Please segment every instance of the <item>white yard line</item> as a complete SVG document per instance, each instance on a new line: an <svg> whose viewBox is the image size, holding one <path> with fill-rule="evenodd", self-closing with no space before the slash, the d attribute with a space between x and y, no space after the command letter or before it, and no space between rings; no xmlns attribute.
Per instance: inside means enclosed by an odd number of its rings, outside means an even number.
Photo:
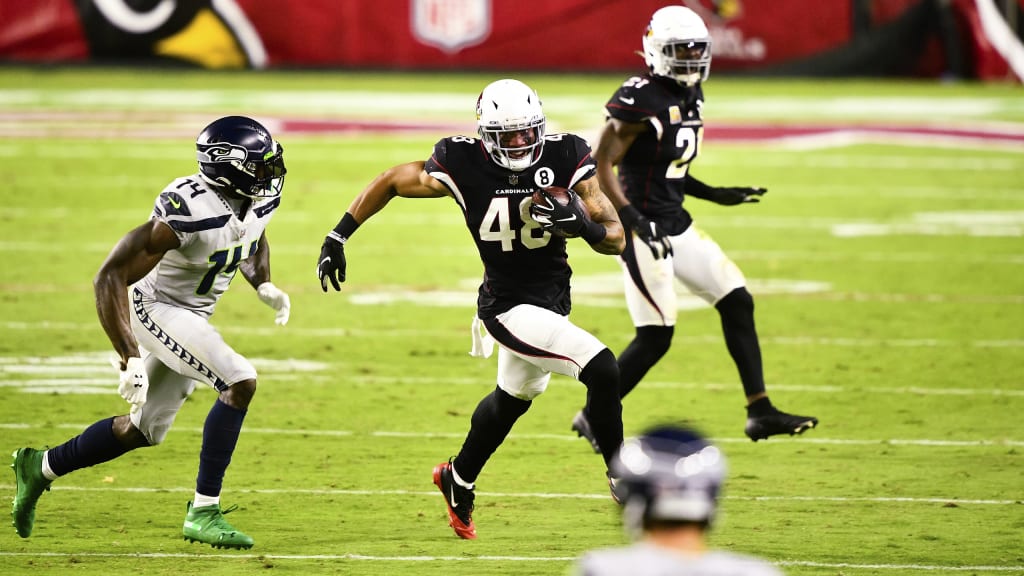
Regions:
<svg viewBox="0 0 1024 576"><path fill-rule="evenodd" d="M1022 504L1022 500L1002 499L989 499L890 497L776 496L744 496L724 495L723 500L770 502L831 502L838 503L919 504L947 504L993 506L1017 506ZM233 488L231 493L293 496L298 495L337 496L404 496L433 498L437 495L436 491L401 490L319 489L300 489L296 488L282 489ZM606 500L610 498L607 492L595 493L498 492L488 491L478 491L476 495L491 498L574 500ZM52 491L111 493L193 493L194 487L106 487L65 486L57 484L51 487ZM14 490L14 485L0 484L0 490Z"/></svg>
<svg viewBox="0 0 1024 576"><path fill-rule="evenodd" d="M187 554L183 553L144 553L140 552L118 553L72 552L0 552L0 557L49 558L114 558L137 559L250 559L338 561L395 562L569 562L577 560L575 556L499 556L490 555L470 556L389 556L353 554L320 554L314 555L282 554L220 553ZM779 566L799 566L829 568L843 568L853 570L901 570L975 572L1015 572L1024 570L1024 565L1015 566L983 565L962 566L948 565L829 563L804 560L785 560L772 562Z"/></svg>
<svg viewBox="0 0 1024 576"><path fill-rule="evenodd" d="M787 260L847 263L853 261L888 263L932 264L937 263L1024 264L1024 254L998 254L922 252L863 252L768 250L730 250L730 257L735 260ZM0 240L0 251L20 253L30 252L66 254L72 252L79 254L86 253L106 254L113 248L113 241L109 243L94 242L78 244L21 240L17 241ZM274 242L274 254L307 255L311 252L308 246L283 242ZM446 255L475 256L477 252L471 247L463 248L459 246L440 247L433 245L422 250L437 256L439 248ZM717 219L716 226L728 226L757 228L756 219L731 220ZM781 226L773 220L762 225L767 229L776 229ZM822 222L824 228L843 223L837 220Z"/></svg>
<svg viewBox="0 0 1024 576"><path fill-rule="evenodd" d="M807 346L812 345L848 347L943 348L947 347L1000 348L1024 348L1024 339L994 339L986 340L966 339L962 340L927 338L911 339L891 338L887 339L865 338L836 338L801 336L785 337L761 337L762 344ZM315 328L301 328L288 326L287 333L291 336L344 337L367 335L402 338L436 336L440 334L451 335L453 331L442 329L399 329L388 327L377 329ZM0 328L8 330L51 331L87 330L96 331L97 325L93 323L56 322L32 322L0 321ZM280 336L283 332L280 327L218 326L219 332L231 334L262 335ZM677 335L673 342L689 344L721 344L721 335L688 336ZM466 306L473 306L473 301Z"/></svg>
<svg viewBox="0 0 1024 576"><path fill-rule="evenodd" d="M862 446L907 446L933 448L956 447L1013 447L1024 446L1024 440L1004 438L992 439L913 439L897 438L865 439L823 438L814 436L786 438L786 442L804 444ZM382 431L357 432L351 430L255 428L245 427L245 433L251 435L290 436L316 436L374 438L404 438L421 440L432 439L460 439L465 437L465 432ZM86 423L47 424L26 422L0 423L0 430L9 429L83 430L90 424ZM540 433L513 433L508 436L508 440L580 442L577 435ZM714 442L750 444L749 438L741 437L714 438ZM202 428L182 428L171 428L171 433L186 433L202 435Z"/></svg>

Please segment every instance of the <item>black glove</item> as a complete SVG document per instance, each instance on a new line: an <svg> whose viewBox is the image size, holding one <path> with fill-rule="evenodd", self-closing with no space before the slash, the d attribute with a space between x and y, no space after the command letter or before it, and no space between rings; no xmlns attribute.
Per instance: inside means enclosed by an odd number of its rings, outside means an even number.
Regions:
<svg viewBox="0 0 1024 576"><path fill-rule="evenodd" d="M743 203L756 203L760 201L760 197L768 191L764 188L756 187L714 187L711 200L716 203L722 205L737 205Z"/></svg>
<svg viewBox="0 0 1024 576"><path fill-rule="evenodd" d="M317 268L317 272L323 291L328 292L327 281L329 280L335 290L340 292L340 284L346 280L346 260L344 252L344 242L333 231L325 239L322 246Z"/></svg>
<svg viewBox="0 0 1024 576"><path fill-rule="evenodd" d="M650 248L655 259L666 258L674 253L668 236L659 229L656 224L643 215L633 205L627 205L618 212L624 226L633 231Z"/></svg>
<svg viewBox="0 0 1024 576"><path fill-rule="evenodd" d="M541 189L535 195L529 209L530 215L545 231L568 238L574 238L580 236L586 228L589 218L577 194L571 189L567 190L569 196L567 204L563 206L547 190ZM543 203L537 203L537 194L542 197Z"/></svg>

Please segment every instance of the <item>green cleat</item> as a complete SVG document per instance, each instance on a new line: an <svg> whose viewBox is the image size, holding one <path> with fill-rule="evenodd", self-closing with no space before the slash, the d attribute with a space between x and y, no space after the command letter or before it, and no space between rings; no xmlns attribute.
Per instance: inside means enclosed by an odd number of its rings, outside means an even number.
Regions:
<svg viewBox="0 0 1024 576"><path fill-rule="evenodd" d="M184 539L190 542L199 542L209 544L215 548L251 549L254 543L253 538L236 529L224 519L224 515L236 509L237 504L222 512L219 505L214 505L194 508L190 501L187 506L187 512L183 527L183 533Z"/></svg>
<svg viewBox="0 0 1024 576"><path fill-rule="evenodd" d="M16 477L16 495L12 502L12 523L20 537L27 538L31 535L34 523L36 503L43 492L49 490L51 482L42 475L42 458L45 451L28 448L22 448L12 453L12 464Z"/></svg>

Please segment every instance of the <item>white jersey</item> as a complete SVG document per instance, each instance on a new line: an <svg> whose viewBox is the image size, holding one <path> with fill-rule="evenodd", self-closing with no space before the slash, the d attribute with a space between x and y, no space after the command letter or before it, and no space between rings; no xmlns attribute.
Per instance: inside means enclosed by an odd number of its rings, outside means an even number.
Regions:
<svg viewBox="0 0 1024 576"><path fill-rule="evenodd" d="M688 556L675 551L643 542L639 542L628 547L612 548L589 552L583 556L577 565L575 573L581 576L780 576L782 572L768 562L752 557L721 551L712 551L696 556Z"/></svg>
<svg viewBox="0 0 1024 576"><path fill-rule="evenodd" d="M240 264L256 252L259 240L280 200L280 196L269 199L254 200L240 220L225 198L211 188L199 175L194 175L176 179L167 186L156 199L152 217L168 225L175 233L181 244L178 248L167 252L154 269L134 285L146 298L190 310L207 318L212 314L216 303L229 286Z"/></svg>

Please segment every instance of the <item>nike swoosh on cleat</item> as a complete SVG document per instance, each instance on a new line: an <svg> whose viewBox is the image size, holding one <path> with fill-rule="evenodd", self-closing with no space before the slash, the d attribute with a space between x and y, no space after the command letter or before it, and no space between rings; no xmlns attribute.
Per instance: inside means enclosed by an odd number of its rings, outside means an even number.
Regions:
<svg viewBox="0 0 1024 576"><path fill-rule="evenodd" d="M620 95L619 100L627 104L631 105L635 103L635 98L629 98L621 97Z"/></svg>
<svg viewBox="0 0 1024 576"><path fill-rule="evenodd" d="M450 489L450 502L451 506L453 509L458 507L458 504L455 500L454 493L454 489L453 485Z"/></svg>

